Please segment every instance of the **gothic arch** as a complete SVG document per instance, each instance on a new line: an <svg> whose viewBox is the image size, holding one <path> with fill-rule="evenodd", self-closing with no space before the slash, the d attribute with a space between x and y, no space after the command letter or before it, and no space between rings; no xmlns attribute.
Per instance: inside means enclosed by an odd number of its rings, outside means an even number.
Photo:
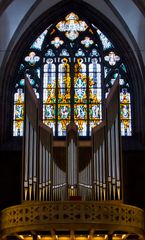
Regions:
<svg viewBox="0 0 145 240"><path fill-rule="evenodd" d="M142 110L143 100L142 95L143 87L142 78L134 55L126 40L124 39L122 35L107 18L95 9L88 4L80 1L69 1L63 1L55 6L51 8L41 15L25 32L13 50L9 61L5 64L4 69L3 82L2 86L3 92L1 108L2 108L3 116L1 120L2 122L2 134L1 134L3 141L9 139L12 135L12 117L11 119L13 108L13 98L15 81L15 77L16 69L23 53L28 46L33 41L32 32L33 28L33 36L37 37L47 26L53 22L60 20L67 14L71 11L75 11L80 16L84 15L82 16L92 22L102 29L104 33L110 37L114 42L124 58L126 64L128 68L131 78L133 82L129 82L132 89L133 96L138 96L133 100L134 112L134 134L142 138L141 133L143 129L143 121Z"/></svg>

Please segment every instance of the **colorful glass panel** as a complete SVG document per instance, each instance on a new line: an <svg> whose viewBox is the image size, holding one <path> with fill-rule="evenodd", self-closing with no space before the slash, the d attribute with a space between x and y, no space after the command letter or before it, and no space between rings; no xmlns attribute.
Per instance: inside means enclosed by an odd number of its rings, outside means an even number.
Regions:
<svg viewBox="0 0 145 240"><path fill-rule="evenodd" d="M91 57L98 57L99 55L99 53L97 49L92 49L91 53L90 54Z"/></svg>
<svg viewBox="0 0 145 240"><path fill-rule="evenodd" d="M66 119L58 121L58 136L66 136L66 128L67 126L70 122L70 120L67 120Z"/></svg>
<svg viewBox="0 0 145 240"><path fill-rule="evenodd" d="M69 122L74 121L78 126L79 136L90 136L92 128L102 121L102 103L109 92L117 77L119 71L120 85L120 110L121 132L123 136L128 136L132 135L132 128L131 97L130 88L127 79L129 79L126 65L121 61L121 56L107 37L94 25L87 24L87 22L79 19L79 16L72 12L66 16L65 20L60 22L54 26L50 25L31 45L24 56L22 62L18 68L17 77L17 81L15 85L16 91L14 97L13 136L20 136L23 132L23 119L24 105L23 107L24 96L25 72L27 72L28 77L33 88L37 98L42 97L43 113L43 120L45 124L52 128L54 136L66 136L66 127Z"/></svg>
<svg viewBox="0 0 145 240"><path fill-rule="evenodd" d="M103 46L103 49L106 50L110 48L114 48L113 44L112 44L108 38L98 29L97 28L97 32L99 36Z"/></svg>
<svg viewBox="0 0 145 240"><path fill-rule="evenodd" d="M84 52L80 47L77 52L76 51L75 56L80 57L86 56L85 55L85 53Z"/></svg>
<svg viewBox="0 0 145 240"><path fill-rule="evenodd" d="M131 136L132 133L131 128L132 130L131 123L131 109L130 94L127 90L126 88L123 88L120 94L120 114L121 124L121 128L122 136Z"/></svg>
<svg viewBox="0 0 145 240"><path fill-rule="evenodd" d="M58 37L55 37L54 40L51 41L51 44L55 46L55 48L58 48L65 42Z"/></svg>
<svg viewBox="0 0 145 240"><path fill-rule="evenodd" d="M60 120L65 119L70 119L70 105L68 104L58 104L58 119L62 119Z"/></svg>
<svg viewBox="0 0 145 240"><path fill-rule="evenodd" d="M87 134L87 121L83 120L79 119L81 120L76 120L75 122L78 127L78 130L79 136L86 136Z"/></svg>
<svg viewBox="0 0 145 240"><path fill-rule="evenodd" d="M55 119L55 105L51 104L46 104L45 106L44 104L43 111L43 118L44 120L49 119Z"/></svg>
<svg viewBox="0 0 145 240"><path fill-rule="evenodd" d="M88 48L95 42L88 37L85 37L85 39L81 41L81 44L85 46L87 48Z"/></svg>
<svg viewBox="0 0 145 240"><path fill-rule="evenodd" d="M108 55L104 57L105 61L106 61L112 66L114 66L120 59L120 57L113 52L109 52L109 54Z"/></svg>
<svg viewBox="0 0 145 240"><path fill-rule="evenodd" d="M74 118L75 120L80 119L87 119L87 105L85 104L74 104Z"/></svg>
<svg viewBox="0 0 145 240"><path fill-rule="evenodd" d="M44 124L45 124L51 128L52 128L54 136L56 133L55 132L56 124L56 120L55 119L53 120L48 119L50 120L44 120L46 119L43 120Z"/></svg>
<svg viewBox="0 0 145 240"><path fill-rule="evenodd" d="M30 48L34 48L40 50L41 50L42 45L45 37L47 33L47 30L45 30L33 43Z"/></svg>
<svg viewBox="0 0 145 240"><path fill-rule="evenodd" d="M94 105L89 105L89 113L90 119L101 119L101 105L99 104L92 104Z"/></svg>
<svg viewBox="0 0 145 240"><path fill-rule="evenodd" d="M79 17L75 14L73 12L71 13L70 14L66 16L65 21L61 21L55 26L57 27L59 31L64 32L65 32L65 36L69 39L73 41L74 40L79 36L79 32L81 32L85 31L88 27L88 25L83 21L79 20Z"/></svg>
<svg viewBox="0 0 145 240"><path fill-rule="evenodd" d="M14 96L14 115L13 120L14 118L13 129L13 136L22 136L23 134L23 128L24 112L24 94L22 90L23 89L17 89L17 91Z"/></svg>
<svg viewBox="0 0 145 240"><path fill-rule="evenodd" d="M41 57L37 56L35 52L30 52L29 55L28 54L25 58L25 60L30 66L34 66L38 61L39 63L40 58Z"/></svg>

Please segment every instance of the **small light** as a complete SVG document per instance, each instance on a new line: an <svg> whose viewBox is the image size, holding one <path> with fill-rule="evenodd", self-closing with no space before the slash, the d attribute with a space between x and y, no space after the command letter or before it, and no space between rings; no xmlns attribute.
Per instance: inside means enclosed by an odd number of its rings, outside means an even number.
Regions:
<svg viewBox="0 0 145 240"><path fill-rule="evenodd" d="M122 239L125 239L126 235L127 234L123 234L122 237Z"/></svg>
<svg viewBox="0 0 145 240"><path fill-rule="evenodd" d="M23 239L24 239L24 236L23 235L19 235L20 238Z"/></svg>

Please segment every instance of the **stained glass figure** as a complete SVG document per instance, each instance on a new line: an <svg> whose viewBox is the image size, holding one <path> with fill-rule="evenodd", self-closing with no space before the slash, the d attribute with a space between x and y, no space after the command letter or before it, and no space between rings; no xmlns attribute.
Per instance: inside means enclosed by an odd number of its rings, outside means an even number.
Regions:
<svg viewBox="0 0 145 240"><path fill-rule="evenodd" d="M74 107L74 113L75 111L74 119L86 119L87 117L87 106L88 105L84 104L79 105L81 104L75 104Z"/></svg>
<svg viewBox="0 0 145 240"><path fill-rule="evenodd" d="M22 90L23 89L17 89L17 91L14 96L14 116L13 133L14 136L22 136L23 134L23 128L24 112L24 94Z"/></svg>
<svg viewBox="0 0 145 240"><path fill-rule="evenodd" d="M40 57L35 54L37 53L33 52L30 52L28 56L25 57L25 61L29 63L30 66L34 66L40 59Z"/></svg>
<svg viewBox="0 0 145 240"><path fill-rule="evenodd" d="M105 61L109 62L110 65L113 66L117 63L115 62L118 62L120 59L120 57L113 52L109 52L109 54L108 55L104 57Z"/></svg>
<svg viewBox="0 0 145 240"><path fill-rule="evenodd" d="M56 106L52 105L46 104L48 105L44 105L44 114L43 115L45 119L54 119L55 117L55 107Z"/></svg>
<svg viewBox="0 0 145 240"><path fill-rule="evenodd" d="M70 14L66 16L65 21L61 21L55 26L57 27L59 31L64 32L65 32L65 36L71 40L73 41L74 40L79 36L79 32L81 32L85 31L88 27L88 25L84 22L86 21L81 21L77 15L72 12L71 14L70 12Z"/></svg>
<svg viewBox="0 0 145 240"><path fill-rule="evenodd" d="M85 37L85 39L81 41L81 44L85 46L87 49L89 47L94 43L93 40L92 41L89 37Z"/></svg>
<svg viewBox="0 0 145 240"><path fill-rule="evenodd" d="M100 104L92 104L94 105L90 105L89 110L89 115L91 119L100 119L101 117L101 108Z"/></svg>
<svg viewBox="0 0 145 240"><path fill-rule="evenodd" d="M51 25L36 38L24 55L16 73L17 80L15 85L14 102L13 127L13 136L23 136L24 98L25 73L26 73L37 97L41 101L43 112L43 122L53 129L53 134L57 137L66 136L66 126L72 121L78 125L78 131L80 136L90 136L93 127L102 122L102 104L119 74L120 90L120 111L121 133L124 137L132 135L132 108L130 87L128 82L129 76L126 65L122 60L121 55L106 35L99 30L97 26L88 23L87 20L79 19L79 16L71 12L64 19L55 25Z"/></svg>
<svg viewBox="0 0 145 240"><path fill-rule="evenodd" d="M65 119L70 119L70 105L68 104L58 104L58 119L62 119L60 120Z"/></svg>
<svg viewBox="0 0 145 240"><path fill-rule="evenodd" d="M130 94L127 90L126 88L123 88L121 93L120 94L120 114L121 124L121 128L122 136L131 136L131 109L130 98Z"/></svg>
<svg viewBox="0 0 145 240"><path fill-rule="evenodd" d="M54 40L51 41L51 44L55 46L57 48L58 48L64 43L63 40L62 41L59 37L55 37Z"/></svg>

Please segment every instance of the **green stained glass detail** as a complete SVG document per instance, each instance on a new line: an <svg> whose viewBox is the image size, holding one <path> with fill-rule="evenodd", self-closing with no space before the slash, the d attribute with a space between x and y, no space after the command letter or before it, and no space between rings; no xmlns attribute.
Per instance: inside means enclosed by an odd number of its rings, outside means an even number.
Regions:
<svg viewBox="0 0 145 240"><path fill-rule="evenodd" d="M125 66L122 62L121 67L122 68L124 72L128 72L127 71Z"/></svg>
<svg viewBox="0 0 145 240"><path fill-rule="evenodd" d="M74 107L74 119L87 119L87 105L85 104L80 104L82 105L78 104L75 104Z"/></svg>
<svg viewBox="0 0 145 240"><path fill-rule="evenodd" d="M70 119L70 105L68 104L58 104L58 119L62 119L60 120L65 119Z"/></svg>
<svg viewBox="0 0 145 240"><path fill-rule="evenodd" d="M20 64L19 72L23 70L25 67L23 64Z"/></svg>
<svg viewBox="0 0 145 240"><path fill-rule="evenodd" d="M94 105L89 105L89 117L92 119L101 119L102 118L101 113L101 105L99 104L92 104Z"/></svg>

